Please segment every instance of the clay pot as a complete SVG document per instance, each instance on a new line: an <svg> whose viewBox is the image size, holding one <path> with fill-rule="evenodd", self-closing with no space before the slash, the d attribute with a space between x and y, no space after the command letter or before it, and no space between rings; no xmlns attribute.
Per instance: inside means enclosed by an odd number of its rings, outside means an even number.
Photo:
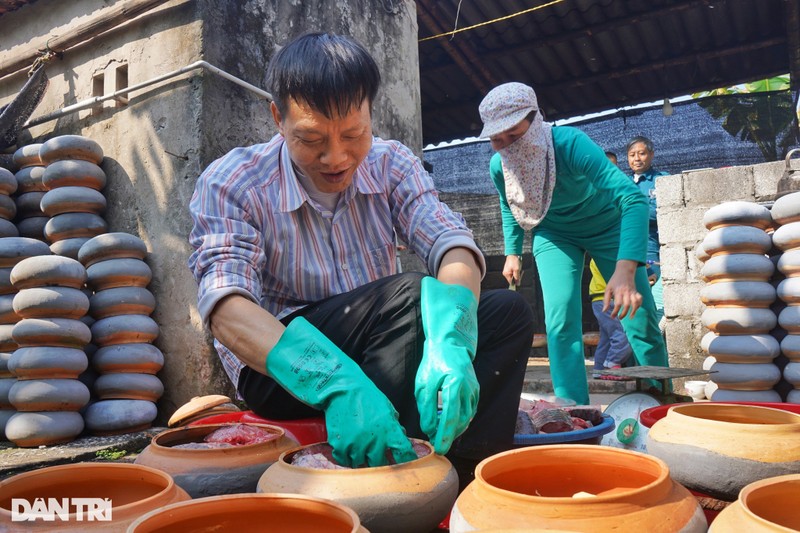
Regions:
<svg viewBox="0 0 800 533"><path fill-rule="evenodd" d="M46 346L35 346L16 349L9 361L9 369L17 378L26 380L35 379L57 378L76 379L88 366L88 359L83 349Z"/></svg>
<svg viewBox="0 0 800 533"><path fill-rule="evenodd" d="M699 504L689 491L671 479L667 465L655 457L623 449L586 445L547 445L508 451L487 458L476 467L475 480L459 495L451 514L450 531L456 533L476 530L529 531L533 528L567 531L619 531L623 523L642 531L677 532L706 532L707 523ZM581 497L585 492L594 496Z"/></svg>
<svg viewBox="0 0 800 533"><path fill-rule="evenodd" d="M11 294L0 295L0 324L15 324L20 318L15 312L13 308L13 301L15 295Z"/></svg>
<svg viewBox="0 0 800 533"><path fill-rule="evenodd" d="M780 394L774 390L744 390L722 389L717 386L715 382L711 381L708 383L715 388L706 391L706 397L716 402L778 403L782 401Z"/></svg>
<svg viewBox="0 0 800 533"><path fill-rule="evenodd" d="M792 222L781 226L777 229L775 231L772 239L776 247L784 251L794 249L800 247L800 223L796 222Z"/></svg>
<svg viewBox="0 0 800 533"><path fill-rule="evenodd" d="M82 348L92 340L92 331L79 320L55 318L49 319L31 319L23 319L13 326L12 337L19 347L36 346L49 346L73 348Z"/></svg>
<svg viewBox="0 0 800 533"><path fill-rule="evenodd" d="M791 334L800 334L800 306L794 305L789 305L782 310L778 316L778 324L787 332Z"/></svg>
<svg viewBox="0 0 800 533"><path fill-rule="evenodd" d="M88 284L97 292L119 287L147 287L152 278L152 272L150 268L144 261L134 258L122 258L105 260L92 264L87 268Z"/></svg>
<svg viewBox="0 0 800 533"><path fill-rule="evenodd" d="M45 193L40 191L32 191L17 195L15 199L17 210L17 214L19 218L25 218L39 216L43 214L40 207L41 200Z"/></svg>
<svg viewBox="0 0 800 533"><path fill-rule="evenodd" d="M701 321L709 330L722 335L764 334L769 332L779 323L772 309L739 307L708 307L701 313Z"/></svg>
<svg viewBox="0 0 800 533"><path fill-rule="evenodd" d="M92 342L101 347L114 344L137 343L151 343L159 336L159 327L153 319L145 315L118 315L97 320L91 327Z"/></svg>
<svg viewBox="0 0 800 533"><path fill-rule="evenodd" d="M0 352L0 378L14 377L12 372L9 366L10 361L14 353L15 352Z"/></svg>
<svg viewBox="0 0 800 533"><path fill-rule="evenodd" d="M361 519L362 523L368 530L384 532L428 532L434 529L447 514L456 498L458 489L457 473L447 458L433 453L431 444L425 443L431 453L416 460L402 464L368 468L329 470L307 468L290 464L292 457L304 447L291 449L281 454L280 459L266 470L258 482L258 492L303 494L332 500L352 508Z"/></svg>
<svg viewBox="0 0 800 533"><path fill-rule="evenodd" d="M759 479L796 472L800 469L800 414L771 408L742 405L692 403L675 405L665 417L654 424L648 433L646 446L648 453L664 460L669 466L672 478L689 488L731 502L744 486ZM711 400L719 401L715 393Z"/></svg>
<svg viewBox="0 0 800 533"><path fill-rule="evenodd" d="M118 315L149 315L155 310L156 302L154 295L147 289L142 287L119 287L98 291L91 297L89 311L92 317L97 320Z"/></svg>
<svg viewBox="0 0 800 533"><path fill-rule="evenodd" d="M46 192L47 189L42 182L42 178L46 166L30 166L18 170L15 174L15 178L17 182L17 193L20 194L28 192Z"/></svg>
<svg viewBox="0 0 800 533"><path fill-rule="evenodd" d="M18 346L16 342L13 338L13 328L16 326L13 324L0 324L0 352L11 352L15 350Z"/></svg>
<svg viewBox="0 0 800 533"><path fill-rule="evenodd" d="M89 161L99 165L103 159L103 151L99 144L93 140L79 135L61 135L50 139L41 145L39 151L39 155L43 164L48 165L56 161L69 159Z"/></svg>
<svg viewBox="0 0 800 533"><path fill-rule="evenodd" d="M92 364L95 369L102 374L125 372L131 372L143 374L155 374L164 366L164 357L161 351L154 345L147 343L128 343L101 347L93 354Z"/></svg>
<svg viewBox="0 0 800 533"><path fill-rule="evenodd" d="M90 300L81 290L69 287L39 287L20 290L13 298L13 311L20 318L56 318L79 319L85 315L90 307Z"/></svg>
<svg viewBox="0 0 800 533"><path fill-rule="evenodd" d="M49 246L53 254L66 257L77 260L79 251L83 244L90 240L90 237L78 237L74 238L70 238L61 240L54 242Z"/></svg>
<svg viewBox="0 0 800 533"><path fill-rule="evenodd" d="M790 335L785 336L781 341L780 345L782 354L786 356L789 360L796 361L800 361L800 335Z"/></svg>
<svg viewBox="0 0 800 533"><path fill-rule="evenodd" d="M71 238L91 238L106 232L108 228L106 221L100 216L92 213L63 213L50 218L45 227L45 235L49 241L53 242Z"/></svg>
<svg viewBox="0 0 800 533"><path fill-rule="evenodd" d="M34 447L57 444L72 441L84 430L84 420L80 413L73 411L53 411L51 412L18 412L11 416L6 425L6 437L20 447ZM0 507L4 506L0 502Z"/></svg>
<svg viewBox="0 0 800 533"><path fill-rule="evenodd" d="M8 267L0 268L0 295L4 295L16 293L17 291L13 286L10 279L10 275L12 268ZM2 242L2 238L0 238L0 243Z"/></svg>
<svg viewBox="0 0 800 533"><path fill-rule="evenodd" d="M795 192L779 197L774 203L771 209L771 216L777 224L783 225L793 222L800 221L800 193Z"/></svg>
<svg viewBox="0 0 800 533"><path fill-rule="evenodd" d="M17 381L15 377L4 377L0 379L0 409L9 409L13 408L9 398L10 391Z"/></svg>
<svg viewBox="0 0 800 533"><path fill-rule="evenodd" d="M783 369L782 375L785 380L791 384L796 388L800 387L800 362L789 362Z"/></svg>
<svg viewBox="0 0 800 533"><path fill-rule="evenodd" d="M103 213L106 209L107 203L105 196L97 190L87 187L68 186L52 189L43 196L40 206L42 211L49 217L70 212L81 212L99 214Z"/></svg>
<svg viewBox="0 0 800 533"><path fill-rule="evenodd" d="M97 262L121 258L144 259L147 253L147 249L145 243L139 238L133 235L121 232L115 232L96 236L91 241L87 242L84 249L82 249L79 255L79 259L87 268Z"/></svg>
<svg viewBox="0 0 800 533"><path fill-rule="evenodd" d="M42 177L43 183L48 190L54 190L58 188L69 187L82 187L94 189L99 191L104 188L107 182L107 178L104 172L98 165L91 162L78 160L62 160L48 164Z"/></svg>
<svg viewBox="0 0 800 533"><path fill-rule="evenodd" d="M114 373L99 376L94 383L94 393L100 400L120 399L145 400L155 402L163 395L164 387L160 379L154 375L148 374L126 373Z"/></svg>
<svg viewBox="0 0 800 533"><path fill-rule="evenodd" d="M773 239L762 229L748 226L735 225L722 227L709 231L702 242L706 252L712 256L719 254L737 254L741 253L760 254L766 254L772 246Z"/></svg>
<svg viewBox="0 0 800 533"><path fill-rule="evenodd" d="M770 283L755 281L719 281L705 286L701 289L700 296L702 302L707 305L714 306L739 306L755 308L767 308L776 300L776 290Z"/></svg>
<svg viewBox="0 0 800 533"><path fill-rule="evenodd" d="M41 143L34 143L22 146L16 150L12 156L12 160L15 166L19 168L35 165L44 165L40 156Z"/></svg>
<svg viewBox="0 0 800 533"><path fill-rule="evenodd" d="M19 236L19 231L15 224L9 221L4 219L0 219L0 238L17 237Z"/></svg>
<svg viewBox="0 0 800 533"><path fill-rule="evenodd" d="M89 404L84 413L84 418L87 430L94 435L104 436L130 433L146 429L151 426L157 415L157 407L153 402L142 400L114 399L112 400L102 400Z"/></svg>
<svg viewBox="0 0 800 533"><path fill-rule="evenodd" d="M189 496L165 473L141 465L118 463L78 463L74 464L47 467L16 475L0 482L0 519L11 525L9 531L17 532L28 531L70 531L83 532L89 530L124 531L133 521L150 511L173 503L190 500ZM95 497L108 498L111 503L111 522L95 522L79 521L73 513L67 520L54 522L37 521L16 523L11 522L11 498L24 498L31 501L36 498L55 498L59 501L77 497Z"/></svg>
<svg viewBox="0 0 800 533"><path fill-rule="evenodd" d="M4 409L0 408L0 440L8 440L5 434L5 428L8 421L16 412L15 410L11 409Z"/></svg>
<svg viewBox="0 0 800 533"><path fill-rule="evenodd" d="M18 188L17 180L14 174L10 171L4 168L0 167L0 194L5 195L10 195L16 192Z"/></svg>
<svg viewBox="0 0 800 533"><path fill-rule="evenodd" d="M793 531L800 531L800 515L797 511L797 503L800 499L800 474L787 475L772 477L750 483L742 489L736 501L721 511L709 528L709 533L724 533L732 531L746 531L750 533L773 533Z"/></svg>
<svg viewBox="0 0 800 533"><path fill-rule="evenodd" d="M781 379L781 371L774 363L731 363L717 362L709 369L712 373L711 378L721 389L754 391L771 389Z"/></svg>
<svg viewBox="0 0 800 533"><path fill-rule="evenodd" d="M228 427L227 423L203 426L187 427L167 430L154 437L151 442L135 459L135 463L157 468L171 475L175 481L194 498L224 494L245 493L254 493L260 478L267 468L276 462L283 453L298 446L296 441L286 436L284 430L275 426L256 424L252 425L263 429L274 435L274 439L266 442L253 444L220 448L200 449L175 448L176 445L203 442L204 437L218 429Z"/></svg>
<svg viewBox="0 0 800 533"><path fill-rule="evenodd" d="M39 240L43 241L46 240L44 234L44 228L49 220L49 218L44 216L31 216L17 221L17 229L20 236Z"/></svg>
<svg viewBox="0 0 800 533"><path fill-rule="evenodd" d="M769 281L775 267L769 258L761 254L737 253L738 254L717 255L708 259L701 269L701 276L705 282L733 280Z"/></svg>
<svg viewBox="0 0 800 533"><path fill-rule="evenodd" d="M8 220L12 220L15 216L17 211L17 207L15 201L6 194L0 194L0 218Z"/></svg>
<svg viewBox="0 0 800 533"><path fill-rule="evenodd" d="M129 527L128 533L144 533L170 531L201 531L211 524L215 525L215 533L257 533L265 530L265 524L269 524L269 529L275 531L288 531L300 533L367 533L354 511L336 502L302 495L276 494L247 494L208 497L170 505L151 512L141 517Z"/></svg>
<svg viewBox="0 0 800 533"><path fill-rule="evenodd" d="M800 304L800 277L790 277L783 280L778 284L776 292L778 297L784 302L788 304Z"/></svg>
<svg viewBox="0 0 800 533"><path fill-rule="evenodd" d="M719 204L708 209L703 217L703 223L707 229L712 230L719 227L740 225L756 227L766 231L773 223L770 210L763 206L752 202L740 201L727 201Z"/></svg>
<svg viewBox="0 0 800 533"><path fill-rule="evenodd" d="M50 250L47 244L38 240L22 237L6 237L0 239L0 267L12 267L24 259L34 256L50 255Z"/></svg>
<svg viewBox="0 0 800 533"><path fill-rule="evenodd" d="M62 411L78 411L88 403L90 398L90 392L84 384L76 379L35 379L33 380L19 380L14 384L9 393L9 399L14 408L18 411L23 412Z"/></svg>
<svg viewBox="0 0 800 533"><path fill-rule="evenodd" d="M17 263L12 270L10 279L16 290L20 290L37 287L52 286L68 287L81 290L87 278L86 270L79 262L71 258L54 255L49 255L49 247L47 255L26 258Z"/></svg>

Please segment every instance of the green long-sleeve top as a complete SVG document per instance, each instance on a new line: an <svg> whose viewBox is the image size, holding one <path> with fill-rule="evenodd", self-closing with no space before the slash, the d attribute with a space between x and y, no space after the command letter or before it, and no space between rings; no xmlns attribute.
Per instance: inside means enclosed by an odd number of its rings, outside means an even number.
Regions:
<svg viewBox="0 0 800 533"><path fill-rule="evenodd" d="M629 177L609 161L602 149L580 130L570 127L552 127L556 168L556 180L550 207L541 223L531 230L535 233L542 230L570 237L587 238L604 234L620 222L620 241L617 259L633 260L644 264L646 257L648 222L648 201ZM490 174L499 194L506 256L522 254L524 231L515 220L507 201L500 154L496 152L490 162Z"/></svg>

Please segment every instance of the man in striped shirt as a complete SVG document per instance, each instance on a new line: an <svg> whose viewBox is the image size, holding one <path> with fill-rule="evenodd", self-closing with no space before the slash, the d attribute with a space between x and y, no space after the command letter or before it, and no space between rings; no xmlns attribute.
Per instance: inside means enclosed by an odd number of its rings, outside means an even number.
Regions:
<svg viewBox="0 0 800 533"><path fill-rule="evenodd" d="M479 292L486 263L462 217L440 202L429 176L407 146L372 136L371 109L380 81L379 69L367 51L351 38L328 34L307 34L284 46L271 61L266 76L274 98L271 109L278 134L265 144L235 149L209 166L199 178L190 206L194 224L189 240L195 249L188 264L199 284L199 311L214 335L216 347L226 371L249 407L261 416L274 419L294 419L324 415L335 460L348 466L383 465L391 458L400 463L416 458L406 436L431 440L437 452L469 464L511 446L533 327L531 310L521 296L509 290ZM397 273L395 231L425 263L430 273Z"/></svg>

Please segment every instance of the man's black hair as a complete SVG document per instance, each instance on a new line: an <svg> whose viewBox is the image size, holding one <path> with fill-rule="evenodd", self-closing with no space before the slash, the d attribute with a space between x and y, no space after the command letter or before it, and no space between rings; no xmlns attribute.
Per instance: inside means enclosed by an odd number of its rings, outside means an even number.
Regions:
<svg viewBox="0 0 800 533"><path fill-rule="evenodd" d="M654 152L654 146L652 141L648 137L642 136L636 136L629 141L626 147L626 153L630 151L633 146L638 143L642 143L645 145L645 149L649 152Z"/></svg>
<svg viewBox="0 0 800 533"><path fill-rule="evenodd" d="M381 82L380 72L373 58L363 46L350 37L328 33L309 33L296 38L282 48L273 56L268 67L266 77L267 88L271 93L280 113L285 116L289 99L306 104L326 117L343 116L359 106L366 100L371 108Z"/></svg>

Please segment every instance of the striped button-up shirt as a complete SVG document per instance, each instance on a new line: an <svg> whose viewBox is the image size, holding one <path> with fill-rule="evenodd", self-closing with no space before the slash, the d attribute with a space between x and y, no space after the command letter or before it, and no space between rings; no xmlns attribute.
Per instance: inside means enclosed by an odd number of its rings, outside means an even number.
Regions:
<svg viewBox="0 0 800 533"><path fill-rule="evenodd" d="M484 259L462 217L440 202L431 180L418 158L401 143L375 138L370 152L357 169L351 184L342 194L333 213L314 203L299 183L283 138L278 134L269 143L235 149L210 165L198 180L190 206L194 224L189 238L194 250L187 263L199 285L198 310L205 323L217 302L233 292L248 297L279 319L304 306L330 296L345 292L397 272L395 231L423 261L434 276L445 252L454 247L465 247L474 251L485 274ZM214 342L228 376L236 386L243 363L218 341Z"/></svg>

